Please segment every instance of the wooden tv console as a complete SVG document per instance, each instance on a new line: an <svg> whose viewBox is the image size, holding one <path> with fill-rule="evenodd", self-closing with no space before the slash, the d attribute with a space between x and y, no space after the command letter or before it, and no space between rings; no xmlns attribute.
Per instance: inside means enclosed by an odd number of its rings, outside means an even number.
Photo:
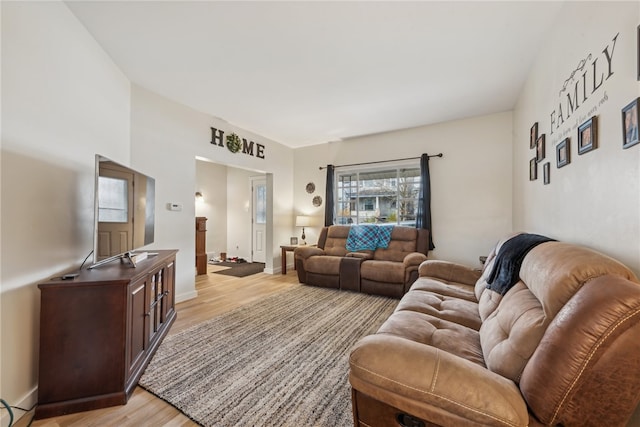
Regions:
<svg viewBox="0 0 640 427"><path fill-rule="evenodd" d="M175 319L175 268L176 250L163 250L132 267L128 262L117 261L89 270L81 270L77 278L66 280L56 278L39 285L41 298L38 404L34 413L37 419L123 404L127 402L145 368Z"/></svg>

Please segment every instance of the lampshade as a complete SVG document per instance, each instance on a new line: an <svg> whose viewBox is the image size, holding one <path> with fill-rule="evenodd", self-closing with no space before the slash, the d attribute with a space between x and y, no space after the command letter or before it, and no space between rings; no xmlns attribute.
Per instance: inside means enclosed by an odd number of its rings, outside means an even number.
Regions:
<svg viewBox="0 0 640 427"><path fill-rule="evenodd" d="M296 216L296 224L294 224L298 227L305 227L310 226L311 218L308 216L298 215L300 216Z"/></svg>

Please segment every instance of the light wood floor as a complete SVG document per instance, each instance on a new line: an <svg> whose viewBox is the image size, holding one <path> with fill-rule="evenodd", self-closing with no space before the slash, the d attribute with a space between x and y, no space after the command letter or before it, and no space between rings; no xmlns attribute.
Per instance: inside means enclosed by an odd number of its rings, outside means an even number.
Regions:
<svg viewBox="0 0 640 427"><path fill-rule="evenodd" d="M296 271L290 271L285 275L278 274L272 275L261 273L241 278L210 273L217 268L209 265L209 274L196 277L197 298L177 304L177 319L168 334L173 334L215 316L279 291L298 285ZM193 422L173 407L137 386L134 392L126 405L33 421L32 427L41 427L136 426L196 426ZM26 427L33 416L33 411L20 418L15 427Z"/></svg>

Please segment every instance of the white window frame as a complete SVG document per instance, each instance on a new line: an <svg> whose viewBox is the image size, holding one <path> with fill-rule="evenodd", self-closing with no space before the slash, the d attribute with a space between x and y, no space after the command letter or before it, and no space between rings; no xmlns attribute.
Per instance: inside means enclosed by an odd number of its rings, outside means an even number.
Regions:
<svg viewBox="0 0 640 427"><path fill-rule="evenodd" d="M333 214L334 222L342 225L370 223L379 224L388 224L415 226L416 217L409 222L401 217L398 211L400 205L403 200L414 200L414 211L417 215L417 208L419 195L420 177L420 165L418 160L414 162L394 162L365 166L355 167L347 169L336 169L334 173L334 210ZM361 194L360 188L371 188L371 186L359 184L361 174L369 174L377 172L387 172L391 170L395 170L396 176L387 179L395 185L395 196L392 203L395 202L395 208L389 208L395 211L395 221L391 221L383 215L376 216L362 215L360 207L364 205L363 199L372 197L371 195ZM415 184L415 199L411 198L402 198L396 187L401 180L400 172L407 169L411 170L415 169L417 173L413 176L418 180ZM356 196L347 200L343 198L343 193L341 193L341 176L355 175L355 186ZM380 205L374 202L374 211L380 213ZM349 215L343 215L346 206L349 206ZM355 213L351 210L355 207Z"/></svg>

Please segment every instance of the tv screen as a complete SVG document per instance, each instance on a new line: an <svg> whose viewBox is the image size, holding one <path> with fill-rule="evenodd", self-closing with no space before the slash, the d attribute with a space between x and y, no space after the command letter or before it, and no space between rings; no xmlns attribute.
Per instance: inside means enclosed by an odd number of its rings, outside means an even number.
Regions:
<svg viewBox="0 0 640 427"><path fill-rule="evenodd" d="M115 162L101 155L96 155L95 210L94 255L94 264L104 263L153 243L154 239L155 205L155 180L150 177L131 168Z"/></svg>

